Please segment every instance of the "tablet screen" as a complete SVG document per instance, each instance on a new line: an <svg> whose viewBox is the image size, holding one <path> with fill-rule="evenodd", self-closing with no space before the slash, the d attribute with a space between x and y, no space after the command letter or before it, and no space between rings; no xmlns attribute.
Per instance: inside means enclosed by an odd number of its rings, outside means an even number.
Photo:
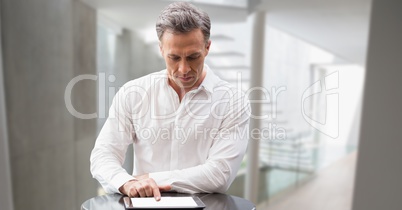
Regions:
<svg viewBox="0 0 402 210"><path fill-rule="evenodd" d="M203 205L198 204L201 202L203 204L198 198L199 197L193 198L195 197L166 197L162 196L160 201L156 201L155 198L151 197L143 198L131 198L125 197L125 204L127 209L181 209L179 208L186 209L190 209L194 208L194 209L206 207ZM197 202L194 200L197 199Z"/></svg>

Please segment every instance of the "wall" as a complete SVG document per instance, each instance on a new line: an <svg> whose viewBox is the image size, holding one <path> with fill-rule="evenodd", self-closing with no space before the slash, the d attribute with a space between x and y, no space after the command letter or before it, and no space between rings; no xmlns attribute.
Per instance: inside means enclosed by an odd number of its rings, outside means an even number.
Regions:
<svg viewBox="0 0 402 210"><path fill-rule="evenodd" d="M373 0L367 61L367 68L361 127L361 134L357 165L353 209L355 210L396 209L401 209L402 183L401 179L402 175L402 143L401 139L402 99L401 95L402 85L401 81L402 77L402 23L401 25L402 15L400 9L402 6L402 1L390 0L386 1L380 0Z"/></svg>
<svg viewBox="0 0 402 210"><path fill-rule="evenodd" d="M94 143L96 128L96 120L83 120L75 118L67 111L64 99L65 88L71 79L80 74L95 74L96 18L96 12L77 0L44 0L36 1L10 0L1 0L5 93L7 114L13 194L15 209L47 209L51 206L61 209L78 209L82 202L96 194L96 183L91 177L89 170L89 155ZM85 113L96 112L96 82L92 81L80 82L73 90L72 95L73 104L78 111Z"/></svg>

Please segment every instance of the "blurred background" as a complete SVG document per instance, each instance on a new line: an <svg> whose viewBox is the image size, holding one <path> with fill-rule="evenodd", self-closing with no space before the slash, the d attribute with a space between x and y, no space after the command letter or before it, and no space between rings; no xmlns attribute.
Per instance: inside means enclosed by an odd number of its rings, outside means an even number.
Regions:
<svg viewBox="0 0 402 210"><path fill-rule="evenodd" d="M192 0L191 2L208 13L212 23L211 36L212 46L205 63L219 76L245 92L251 99L261 101L252 105L254 115L263 117L251 119L250 130L256 128L263 132L256 136L258 140L250 141L248 150L236 179L227 193L254 201L258 209L332 209L337 210L362 209L400 209L402 166L398 161L402 159L402 145L400 135L401 101L402 31L401 2L396 0L383 1L359 0ZM115 93L125 82L165 68L165 64L159 52L155 22L161 10L172 1L164 0L39 0L35 1L1 0L0 21L1 26L0 120L0 210L47 209L56 206L61 209L78 209L83 201L104 193L89 171L89 157L96 138L108 115L108 109ZM130 174L132 170L132 148L129 148L124 166Z"/></svg>

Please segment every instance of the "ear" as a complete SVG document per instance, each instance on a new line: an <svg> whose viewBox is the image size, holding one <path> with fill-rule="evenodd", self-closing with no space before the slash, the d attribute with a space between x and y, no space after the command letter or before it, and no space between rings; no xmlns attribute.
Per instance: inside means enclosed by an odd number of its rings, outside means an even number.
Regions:
<svg viewBox="0 0 402 210"><path fill-rule="evenodd" d="M208 43L206 45L206 55L208 55L211 44L211 40L208 40Z"/></svg>

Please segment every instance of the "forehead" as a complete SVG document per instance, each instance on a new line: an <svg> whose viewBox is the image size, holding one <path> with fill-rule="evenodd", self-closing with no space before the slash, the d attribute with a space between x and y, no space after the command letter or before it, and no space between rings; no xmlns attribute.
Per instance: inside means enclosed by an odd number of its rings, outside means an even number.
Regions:
<svg viewBox="0 0 402 210"><path fill-rule="evenodd" d="M202 33L200 29L196 29L186 33L174 33L171 31L165 31L165 32L162 37L161 43L161 47L165 50L169 51L169 53L175 53L173 52L182 53L182 51L194 51L194 52L202 50L205 46L204 38Z"/></svg>

